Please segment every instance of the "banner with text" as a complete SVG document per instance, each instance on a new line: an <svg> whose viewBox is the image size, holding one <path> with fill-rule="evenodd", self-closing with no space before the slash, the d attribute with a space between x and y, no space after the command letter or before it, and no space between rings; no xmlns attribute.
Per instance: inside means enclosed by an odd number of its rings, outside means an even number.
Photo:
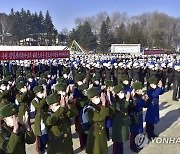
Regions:
<svg viewBox="0 0 180 154"><path fill-rule="evenodd" d="M25 60L42 59L48 59L65 58L69 58L70 56L70 51L68 50L52 50L50 51L0 51L0 60Z"/></svg>

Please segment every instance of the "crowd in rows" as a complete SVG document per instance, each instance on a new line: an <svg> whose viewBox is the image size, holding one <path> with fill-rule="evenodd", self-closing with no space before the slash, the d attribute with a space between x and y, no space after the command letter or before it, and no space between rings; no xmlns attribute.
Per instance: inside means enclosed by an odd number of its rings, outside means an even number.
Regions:
<svg viewBox="0 0 180 154"><path fill-rule="evenodd" d="M69 154L73 153L73 147L71 126L74 120L75 126L75 130L79 135L80 148L90 154L104 154L108 153L107 141L112 139L113 143L113 153L118 154L123 154L123 144L130 139L130 149L135 152L139 152L142 147L138 147L135 141L136 135L146 132L149 140L157 136L154 132L154 124L159 123L159 96L172 88L173 92L172 101L179 101L180 95L180 55L139 55L141 56L118 54L114 55L96 54L88 55L76 53L65 59L35 60L2 61L0 65L0 117L1 121L0 144L0 152L20 154L26 153L25 147L25 143L30 144L36 143L36 152L41 153L47 152L49 154ZM143 108L147 108L145 118L146 126L144 130L143 126ZM109 128L112 128L112 136L109 135Z"/></svg>

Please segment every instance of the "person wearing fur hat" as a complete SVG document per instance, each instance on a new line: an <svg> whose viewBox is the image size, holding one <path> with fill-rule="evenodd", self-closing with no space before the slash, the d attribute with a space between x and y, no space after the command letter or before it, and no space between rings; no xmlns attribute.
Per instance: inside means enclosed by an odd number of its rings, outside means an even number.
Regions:
<svg viewBox="0 0 180 154"><path fill-rule="evenodd" d="M74 98L78 98L79 96L79 92L78 87L82 85L84 81L85 77L82 73L77 73L79 74L76 74L74 79L76 83L75 86L73 93L74 97Z"/></svg>
<svg viewBox="0 0 180 154"><path fill-rule="evenodd" d="M86 148L86 152L89 154L96 154L94 153L101 154L108 154L107 139L106 131L105 126L105 120L106 118L110 113L112 109L112 113L113 111L113 107L107 107L106 104L106 100L105 95L104 93L100 93L100 90L96 87L92 87L87 91L87 95L91 103L90 102L90 106L87 110L87 113L89 121L90 127L88 131L88 134Z"/></svg>
<svg viewBox="0 0 180 154"><path fill-rule="evenodd" d="M147 107L146 118L145 116L146 128L146 132L148 136L149 139L153 138L157 136L154 132L154 124L156 124L158 123L160 119L159 118L159 95L163 94L164 90L162 86L162 81L159 81L158 83L158 79L154 77L150 77L152 78L149 78L148 83L149 81L150 86L147 91L147 94L149 98L149 102Z"/></svg>
<svg viewBox="0 0 180 154"><path fill-rule="evenodd" d="M119 85L122 83L121 80L122 82L121 77L123 75L127 75L128 73L128 69L124 67L124 65L121 61L118 65L117 71L117 75L118 85Z"/></svg>
<svg viewBox="0 0 180 154"><path fill-rule="evenodd" d="M43 116L43 120L46 126L47 131L49 139L47 146L47 154L53 154L57 153L68 154L73 154L73 147L71 129L71 118L72 118L78 115L78 111L73 105L68 102L68 98L67 96L65 97L62 93L59 97L59 95L55 93L53 93L46 98L46 101L49 106L49 111L44 114Z"/></svg>
<svg viewBox="0 0 180 154"><path fill-rule="evenodd" d="M10 102L13 103L14 101L14 97L13 99L11 91L9 91L8 84L8 82L4 80L3 80L1 81L0 82L0 99L5 98Z"/></svg>
<svg viewBox="0 0 180 154"><path fill-rule="evenodd" d="M132 87L130 81L129 82L129 77L126 75L122 75L121 78L120 78L122 83L121 84L123 85L124 89L124 93L127 94L127 92L131 92L132 91Z"/></svg>
<svg viewBox="0 0 180 154"><path fill-rule="evenodd" d="M24 154L26 153L25 144L33 144L35 141L35 136L31 128L29 121L29 117L28 112L25 113L24 118L24 125L22 125L19 123L18 122L17 116L16 116L18 111L17 106L14 104L10 103L0 107L0 119L3 120L3 123L1 127L0 134L0 153L22 154Z"/></svg>
<svg viewBox="0 0 180 154"><path fill-rule="evenodd" d="M34 87L38 85L34 78L31 74L27 74L26 77L28 85L28 89L32 91Z"/></svg>
<svg viewBox="0 0 180 154"><path fill-rule="evenodd" d="M122 154L123 152L123 144L128 140L129 140L130 133L129 130L130 120L129 122L128 110L129 106L133 104L130 100L130 92L128 92L125 96L124 92L124 88L123 85L118 85L113 88L113 93L114 91L115 95L113 102L115 109L115 113L113 117L112 135L113 147L113 153L116 154Z"/></svg>
<svg viewBox="0 0 180 154"><path fill-rule="evenodd" d="M20 123L23 124L23 116L27 110L29 113L29 110L30 104L32 100L34 97L33 93L32 93L29 91L28 91L27 87L24 82L20 82L16 87L17 87L18 93L16 94L16 98L15 102L17 106L18 105L19 108L18 117Z"/></svg>
<svg viewBox="0 0 180 154"><path fill-rule="evenodd" d="M111 80L111 78L113 74L112 69L112 67L110 63L111 62L107 63L105 70L105 80Z"/></svg>
<svg viewBox="0 0 180 154"><path fill-rule="evenodd" d="M106 94L107 98L106 96L107 101L106 106L110 107L108 106L112 105L113 96L112 91L112 90L114 86L114 82L110 80L108 81L109 80L105 81L105 87L106 85L105 89L102 89L102 85L101 87L102 91ZM112 116L107 116L105 122L107 137L108 141L110 140L109 129L112 128L112 123L113 119Z"/></svg>
<svg viewBox="0 0 180 154"><path fill-rule="evenodd" d="M46 146L48 138L44 123L43 122L42 117L43 119L43 114L47 111L46 100L47 99L45 99L47 95L46 90L46 86L42 87L43 86L35 86L33 90L35 94L35 98L32 100L31 109L31 114L34 114L35 118L34 125L34 132L36 136L36 149L39 154L44 153L46 149ZM33 119L33 116L32 117Z"/></svg>
<svg viewBox="0 0 180 154"><path fill-rule="evenodd" d="M136 82L134 81L139 81L140 75L140 67L138 62L134 62L132 70L133 70L132 74L133 72L133 81Z"/></svg>
<svg viewBox="0 0 180 154"><path fill-rule="evenodd" d="M139 151L135 143L135 137L139 134L143 133L143 107L147 107L146 106L148 100L148 96L143 94L143 90L142 83L140 82L134 82L133 85L133 89L132 93L133 97L132 96L133 100L134 106L129 108L129 113L131 125L130 123L130 134L131 132L130 141L130 147L132 151L137 152Z"/></svg>
<svg viewBox="0 0 180 154"><path fill-rule="evenodd" d="M82 124L81 113L82 113L84 108L88 105L89 105L89 101L87 96L87 92L88 86L89 85L83 84L79 86L78 87L79 92L79 96L76 100L76 107L78 110L80 114L76 117L75 116L75 121L76 129L79 134L80 147L82 151L85 148L87 139L87 133L84 129L83 131Z"/></svg>

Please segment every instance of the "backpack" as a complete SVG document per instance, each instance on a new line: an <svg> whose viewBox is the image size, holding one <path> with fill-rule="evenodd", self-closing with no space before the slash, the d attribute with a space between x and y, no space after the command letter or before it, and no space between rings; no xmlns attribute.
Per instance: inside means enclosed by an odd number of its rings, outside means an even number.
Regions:
<svg viewBox="0 0 180 154"><path fill-rule="evenodd" d="M88 114L87 113L87 109L91 108L92 109L95 111L95 110L92 106L86 105L85 105L81 111L80 114L79 118L80 116L80 123L83 131L88 131L90 127Z"/></svg>
<svg viewBox="0 0 180 154"><path fill-rule="evenodd" d="M36 115L36 110L31 101L30 108L30 119L34 119ZM35 100L38 104L39 102L38 97L37 99L36 97L32 100Z"/></svg>

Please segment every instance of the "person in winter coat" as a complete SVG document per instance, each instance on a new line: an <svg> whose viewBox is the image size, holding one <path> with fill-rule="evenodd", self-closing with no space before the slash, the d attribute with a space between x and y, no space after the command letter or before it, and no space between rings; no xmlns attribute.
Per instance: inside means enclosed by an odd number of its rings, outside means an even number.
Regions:
<svg viewBox="0 0 180 154"><path fill-rule="evenodd" d="M113 90L115 94L115 97L113 102L115 110L115 113L113 117L112 135L113 147L113 153L116 154L123 154L123 144L128 140L129 140L130 135L129 128L130 123L128 114L128 110L129 106L133 103L130 100L130 92L128 92L125 96L124 91L124 87L121 85L116 85Z"/></svg>
<svg viewBox="0 0 180 154"><path fill-rule="evenodd" d="M78 115L78 111L75 107L75 106L69 103L68 100L67 96L65 97L62 93L60 97L58 94L54 93L53 93L46 98L46 101L49 106L49 112L45 113L43 116L43 121L45 124L49 139L47 146L47 154L73 154L73 147L71 129L71 118L76 116Z"/></svg>
<svg viewBox="0 0 180 154"><path fill-rule="evenodd" d="M140 82L137 82L133 83L133 89L132 94L133 102L134 106L129 108L130 123L131 121L130 128L130 134L131 132L130 141L130 147L132 151L137 152L141 149L138 149L136 144L135 143L135 137L139 134L143 133L143 107L147 107L146 106L148 100L148 96L145 94L143 94L142 88L142 83Z"/></svg>
<svg viewBox="0 0 180 154"><path fill-rule="evenodd" d="M150 86L148 90L147 89L147 94L149 98L149 103L148 105L145 119L146 123L146 132L148 136L149 139L153 138L157 136L158 135L154 134L154 124L157 124L159 121L160 120L159 115L159 95L163 94L164 91L162 87L162 81L159 81L159 84L157 78L153 77L151 77L150 79L149 77L149 82Z"/></svg>
<svg viewBox="0 0 180 154"><path fill-rule="evenodd" d="M87 91L87 95L91 102L91 104L89 108L88 107L87 112L89 120L90 127L88 133L86 149L86 152L89 154L108 154L107 139L106 131L105 126L105 120L108 115L112 112L113 114L113 107L106 107L106 103L105 94L103 93L101 93L101 98L100 95L100 91L97 87L93 87Z"/></svg>

